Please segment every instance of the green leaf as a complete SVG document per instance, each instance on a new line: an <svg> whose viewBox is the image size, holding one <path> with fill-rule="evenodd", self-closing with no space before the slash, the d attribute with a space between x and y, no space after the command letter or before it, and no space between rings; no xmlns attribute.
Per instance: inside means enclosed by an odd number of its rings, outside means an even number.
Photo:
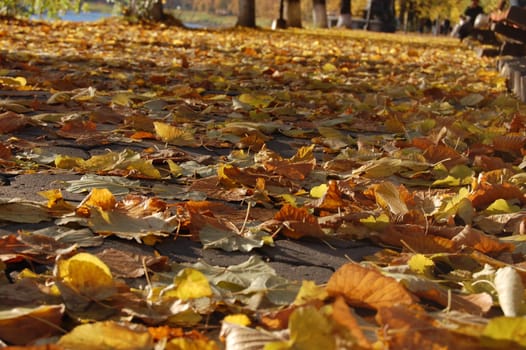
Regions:
<svg viewBox="0 0 526 350"><path fill-rule="evenodd" d="M515 213L520 211L520 207L516 205L511 204L509 201L502 199L498 199L488 206L484 212L485 214L489 215L506 214Z"/></svg>

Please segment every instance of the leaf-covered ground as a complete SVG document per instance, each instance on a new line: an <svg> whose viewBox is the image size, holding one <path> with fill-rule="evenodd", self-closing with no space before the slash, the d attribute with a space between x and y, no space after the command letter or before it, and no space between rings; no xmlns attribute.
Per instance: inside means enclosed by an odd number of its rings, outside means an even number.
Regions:
<svg viewBox="0 0 526 350"><path fill-rule="evenodd" d="M494 59L479 58L457 40L424 36L375 34L355 31L186 30L159 25L139 26L113 21L85 24L3 21L0 26L0 165L3 182L18 174L82 174L82 178L58 183L37 202L0 195L0 220L5 228L14 223L47 223L45 230L13 232L0 238L0 269L6 272L0 279L0 339L6 344L51 349L337 349L466 349L526 347L523 335L526 329L523 281L526 277L524 234L526 229L524 153L526 122L525 106L507 93ZM90 254L90 247L100 246L108 235L150 246L185 236L200 242L204 249L251 252L283 239L327 241L333 238L374 242L384 249L363 261L342 265L323 286L310 281L290 281L276 274L263 259L254 257L237 265L222 267L204 263L176 264L165 256L108 249ZM75 193L79 201L67 200Z"/></svg>

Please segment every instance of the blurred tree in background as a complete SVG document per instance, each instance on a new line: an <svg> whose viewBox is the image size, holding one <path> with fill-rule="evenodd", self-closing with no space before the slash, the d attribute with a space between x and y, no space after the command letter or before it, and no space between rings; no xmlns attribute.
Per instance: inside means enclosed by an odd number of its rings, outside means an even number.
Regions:
<svg viewBox="0 0 526 350"><path fill-rule="evenodd" d="M253 0L240 0L236 1L226 0L106 0L110 3L113 3L126 10L125 13L140 18L152 20L164 20L167 10L176 9L207 12L219 15L232 15L237 16L240 12L240 4L243 5L245 1L251 2ZM328 18L338 17L345 6L351 5L351 13L353 17L364 17L368 4L368 0L285 0L285 5L292 11L285 11L285 17L292 21L292 26L301 26L301 21L309 23L309 26L326 27L326 18L321 12L324 7ZM423 19L438 20L448 18L454 22L458 19L471 0L394 0L395 13L400 25L409 24L409 30L414 30L419 21ZM6 16L44 14L52 16L68 10L79 10L84 0L0 0L0 15ZM256 18L277 18L279 14L279 0L254 0ZM495 8L498 0L481 0L481 5L488 12Z"/></svg>

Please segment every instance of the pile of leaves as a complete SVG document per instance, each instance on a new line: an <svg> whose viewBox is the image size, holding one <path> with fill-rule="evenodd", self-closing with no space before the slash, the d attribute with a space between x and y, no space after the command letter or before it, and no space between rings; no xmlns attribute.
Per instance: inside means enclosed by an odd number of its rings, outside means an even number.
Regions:
<svg viewBox="0 0 526 350"><path fill-rule="evenodd" d="M400 349L526 347L524 309L525 249L525 106L509 94L492 58L480 58L456 40L426 36L373 34L357 31L186 30L159 25L135 26L112 20L87 24L5 21L0 24L0 168L4 178L25 174L83 175L41 193L42 201L0 197L0 220L5 228L14 223L50 223L45 229L13 232L0 239L0 339L7 344L42 349L292 349L379 348ZM249 252L283 239L324 241L333 238L370 241L384 248L372 257L341 266L325 284L286 280L257 256L237 265L222 267L200 262L180 265L159 254L89 249L103 245L109 235L154 248L157 243L186 236L202 243L203 248ZM67 147L85 151L85 156L56 152ZM82 195L82 201L66 200L68 192Z"/></svg>

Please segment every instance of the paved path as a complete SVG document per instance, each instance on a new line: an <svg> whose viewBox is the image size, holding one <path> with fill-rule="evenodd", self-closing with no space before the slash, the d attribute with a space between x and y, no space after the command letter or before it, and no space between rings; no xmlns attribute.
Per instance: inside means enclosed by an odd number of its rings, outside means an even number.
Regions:
<svg viewBox="0 0 526 350"><path fill-rule="evenodd" d="M313 280L319 283L324 283L338 267L350 260L360 261L366 256L375 253L379 248L365 243L342 240L321 241L317 240L303 240L297 241L286 239L277 239L273 248L269 246L254 250L250 253L228 252L216 249L203 249L200 243L185 238L167 239L152 247L116 238L106 238L102 247L89 248L98 251L108 248L114 248L146 254L153 254L154 249L176 262L196 262L199 258L212 265L227 266L240 263L246 260L252 255L259 255L275 269L279 275L291 280ZM82 175L67 173L63 174L43 173L12 176L4 173L0 179L0 198L21 198L34 201L44 201L38 192L49 189L64 188L63 181L79 179ZM64 154L78 156L85 158L89 156L87 150L81 148L72 141L67 145L67 141L61 140L61 145L42 146L50 153ZM19 230L24 230L29 232L54 225L53 221L36 224L21 224L5 222L0 222L0 236L15 233ZM78 203L84 198L86 194L76 194L62 190L65 199L74 203ZM41 136L37 130L33 136L30 130L25 130L23 135L17 135L26 140L37 140ZM119 145L107 145L99 147L101 152L110 147L114 150L119 149ZM288 151L283 147L285 143L276 142L275 146L283 153ZM89 154L100 150L90 149Z"/></svg>

